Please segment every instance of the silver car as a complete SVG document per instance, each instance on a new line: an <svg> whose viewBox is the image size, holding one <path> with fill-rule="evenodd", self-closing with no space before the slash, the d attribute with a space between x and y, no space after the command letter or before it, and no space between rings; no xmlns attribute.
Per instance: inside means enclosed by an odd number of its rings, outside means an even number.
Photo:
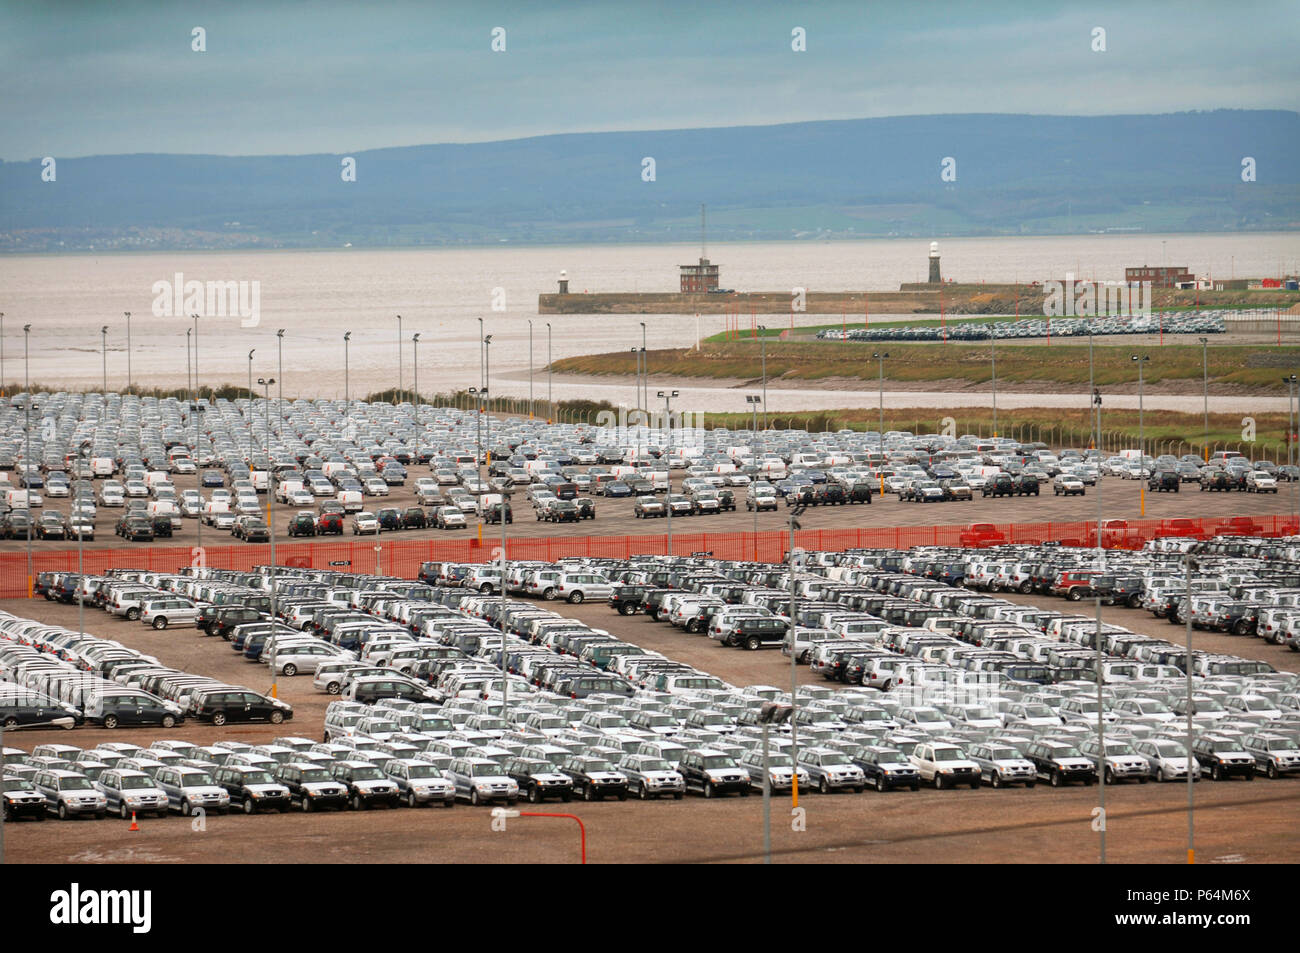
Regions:
<svg viewBox="0 0 1300 953"><path fill-rule="evenodd" d="M129 769L115 769L103 772L95 785L105 797L108 810L117 812L122 819L151 812L159 816L165 816L169 809L167 793L148 775L142 772Z"/></svg>

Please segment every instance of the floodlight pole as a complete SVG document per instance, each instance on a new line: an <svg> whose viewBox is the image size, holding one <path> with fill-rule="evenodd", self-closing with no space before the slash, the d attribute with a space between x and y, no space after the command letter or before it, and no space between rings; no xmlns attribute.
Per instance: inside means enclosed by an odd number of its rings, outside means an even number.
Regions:
<svg viewBox="0 0 1300 953"><path fill-rule="evenodd" d="M1185 657L1187 734L1186 738L1188 814L1187 864L1194 864L1194 800L1195 762L1194 753L1193 698L1192 603L1192 573L1197 564L1190 552L1185 559L1186 574L1185 579L1187 605L1185 612L1186 653Z"/></svg>
<svg viewBox="0 0 1300 953"><path fill-rule="evenodd" d="M664 399L665 409L664 427L667 431L668 441L668 475L665 505L665 511L667 535L667 555L671 557L673 551L672 546L672 491L671 456L673 432L670 405L670 400L680 395L676 389L671 391L659 391L657 397Z"/></svg>
<svg viewBox="0 0 1300 953"><path fill-rule="evenodd" d="M791 659L791 752L793 768L792 775L792 807L798 807L798 743L797 720L797 648L793 640L798 638L794 634L797 628L796 609L796 570L795 531L800 527L797 519L804 511L805 507L801 505L791 508L789 515L789 607L790 629L792 636Z"/></svg>
<svg viewBox="0 0 1300 953"><path fill-rule="evenodd" d="M1101 598L1099 594L1095 601L1096 622L1095 637L1096 676L1098 709L1097 718L1097 728L1099 763L1098 791L1101 823L1100 830L1100 864L1106 864L1106 809L1105 805L1106 767L1103 654L1102 611ZM1101 570L1105 572L1105 554L1102 533L1101 473L1099 466L1095 489L1098 503L1097 540ZM1095 410L1098 434L1100 434L1100 418L1102 398L1098 390L1094 388L1092 400Z"/></svg>

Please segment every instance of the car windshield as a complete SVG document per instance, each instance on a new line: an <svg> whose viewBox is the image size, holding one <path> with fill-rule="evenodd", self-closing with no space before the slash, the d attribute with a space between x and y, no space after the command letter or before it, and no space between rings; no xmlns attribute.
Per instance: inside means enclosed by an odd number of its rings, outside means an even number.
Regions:
<svg viewBox="0 0 1300 953"><path fill-rule="evenodd" d="M182 785L186 787L207 786L212 786L214 782L211 776L204 772L193 772L182 775Z"/></svg>
<svg viewBox="0 0 1300 953"><path fill-rule="evenodd" d="M641 770L646 771L668 771L673 769L666 760L654 758L645 758L640 763Z"/></svg>
<svg viewBox="0 0 1300 953"><path fill-rule="evenodd" d="M1029 705L1024 707L1024 713L1025 717L1040 718L1053 718L1053 713L1046 705Z"/></svg>
<svg viewBox="0 0 1300 953"><path fill-rule="evenodd" d="M352 770L351 774L353 781L360 781L379 780L384 777L377 767L371 766L362 766Z"/></svg>
<svg viewBox="0 0 1300 953"><path fill-rule="evenodd" d="M963 760L964 756L960 749L954 748L936 748L933 753L933 761L938 762L943 762Z"/></svg>
<svg viewBox="0 0 1300 953"><path fill-rule="evenodd" d="M1108 756L1131 755L1136 754L1135 750L1130 744L1123 742L1108 742L1106 746L1106 753Z"/></svg>
<svg viewBox="0 0 1300 953"><path fill-rule="evenodd" d="M442 773L435 765L429 764L421 764L408 766L408 775L410 779L425 778L438 778L442 777Z"/></svg>
<svg viewBox="0 0 1300 953"><path fill-rule="evenodd" d="M1267 743L1267 750L1275 751L1280 750L1290 751L1300 748L1296 741L1288 738L1280 738L1276 739L1270 739Z"/></svg>
<svg viewBox="0 0 1300 953"><path fill-rule="evenodd" d="M152 781L146 777L130 775L121 776L118 788L122 790L130 790L150 788L153 787Z"/></svg>
<svg viewBox="0 0 1300 953"><path fill-rule="evenodd" d="M1019 751L1011 747L999 747L989 749L989 759L996 760L1017 759L1022 757Z"/></svg>
<svg viewBox="0 0 1300 953"><path fill-rule="evenodd" d="M1186 753L1186 749L1173 742L1155 743L1155 748L1162 757L1170 758L1183 757Z"/></svg>
<svg viewBox="0 0 1300 953"><path fill-rule="evenodd" d="M735 767L735 763L731 757L718 755L720 756L711 756L703 758L703 767L707 769L721 769Z"/></svg>
<svg viewBox="0 0 1300 953"><path fill-rule="evenodd" d="M299 780L304 783L326 782L330 780L328 773L325 769L302 769L299 775Z"/></svg>
<svg viewBox="0 0 1300 953"><path fill-rule="evenodd" d="M476 763L471 770L474 777L503 777L504 773L500 765L494 762L485 762L481 763Z"/></svg>
<svg viewBox="0 0 1300 953"><path fill-rule="evenodd" d="M1063 758L1067 757L1076 758L1081 757L1081 754L1076 747L1067 745L1053 745L1051 749L1053 756L1057 758Z"/></svg>
<svg viewBox="0 0 1300 953"><path fill-rule="evenodd" d="M34 785L29 781L25 779L5 777L0 789L7 791L34 791Z"/></svg>
<svg viewBox="0 0 1300 953"><path fill-rule="evenodd" d="M920 709L913 712L914 720L918 723L930 723L944 721L943 715L934 710Z"/></svg>

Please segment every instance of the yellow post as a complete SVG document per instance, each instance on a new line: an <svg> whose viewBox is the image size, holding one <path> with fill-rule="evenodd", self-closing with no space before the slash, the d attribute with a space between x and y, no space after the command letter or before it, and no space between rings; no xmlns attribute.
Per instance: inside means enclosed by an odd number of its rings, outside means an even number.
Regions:
<svg viewBox="0 0 1300 953"><path fill-rule="evenodd" d="M272 698L278 698L278 694L277 685L273 682L271 687L270 694Z"/></svg>
<svg viewBox="0 0 1300 953"><path fill-rule="evenodd" d="M482 525L480 522L477 529L478 544L481 546L482 544Z"/></svg>
<svg viewBox="0 0 1300 953"><path fill-rule="evenodd" d="M27 598L34 598L34 577L29 574L27 578Z"/></svg>
<svg viewBox="0 0 1300 953"><path fill-rule="evenodd" d="M1187 863L1190 865L1195 863L1194 858L1194 849L1189 848L1187 851Z"/></svg>
<svg viewBox="0 0 1300 953"><path fill-rule="evenodd" d="M1145 486L1140 484L1140 516L1145 517Z"/></svg>
<svg viewBox="0 0 1300 953"><path fill-rule="evenodd" d="M798 791L797 768L797 764L793 774L792 783L793 781L792 794L793 801L792 806L796 808L798 807Z"/></svg>

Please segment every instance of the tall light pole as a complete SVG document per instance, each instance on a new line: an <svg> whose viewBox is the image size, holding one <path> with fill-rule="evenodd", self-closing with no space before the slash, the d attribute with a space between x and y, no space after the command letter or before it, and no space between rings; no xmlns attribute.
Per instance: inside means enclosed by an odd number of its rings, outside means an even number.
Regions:
<svg viewBox="0 0 1300 953"><path fill-rule="evenodd" d="M32 544L32 510L30 498L30 482L26 477L30 473L31 457L31 412L32 396L30 392L29 361L29 342L31 323L23 326L24 338L24 367L25 423L24 485L28 492L27 509L27 528L26 533L28 598L32 598L34 590Z"/></svg>
<svg viewBox="0 0 1300 953"><path fill-rule="evenodd" d="M484 424L486 432L486 462L490 468L491 458L491 421L490 416L491 408L488 387L490 376L490 351L491 335L486 335L483 340L484 366L484 384L483 393L488 402L487 407L487 413L484 419Z"/></svg>
<svg viewBox="0 0 1300 953"><path fill-rule="evenodd" d="M476 403L475 415L476 421L476 487L478 499L476 507L477 513L477 538L480 546L482 542L482 511L483 505L481 483L482 485L482 426L483 410L482 405L487 396L486 388L471 388L467 390Z"/></svg>
<svg viewBox="0 0 1300 953"><path fill-rule="evenodd" d="M668 437L668 483L665 502L665 511L667 535L667 555L672 556L672 477L671 472L672 428L670 400L679 396L679 392L675 390L669 391L659 391L657 396L664 400L665 410L664 424Z"/></svg>
<svg viewBox="0 0 1300 953"><path fill-rule="evenodd" d="M270 607L272 620L276 619L277 609L276 561L275 545L274 503L274 489L268 472L268 506L267 504L271 562L270 567L271 603ZM265 419L268 464L271 445L269 386L276 383L276 378L258 378L258 384L264 387ZM270 662L272 674L271 694L273 698L278 697L278 677L276 669L276 652L273 644Z"/></svg>
<svg viewBox="0 0 1300 953"><path fill-rule="evenodd" d="M806 511L806 505L801 504L790 508L788 517L789 523L789 607L790 629L792 635L791 658L791 755L793 764L792 779L792 799L794 808L798 806L798 742L797 719L797 692L798 688L796 658L798 653L795 649L793 635L797 626L796 611L796 570L799 562L796 556L795 532L802 528L798 518Z"/></svg>
<svg viewBox="0 0 1300 953"><path fill-rule="evenodd" d="M396 398L394 404L400 403L403 386L402 349L402 317L400 314L396 316L398 329L397 341L398 347L398 386Z"/></svg>
<svg viewBox="0 0 1300 953"><path fill-rule="evenodd" d="M194 365L193 369L194 377L194 389L196 400L198 399L200 393L199 380L199 334L198 325L199 315L195 313L190 316L193 323L193 357ZM129 365L129 335L128 333L128 367Z"/></svg>
<svg viewBox="0 0 1300 953"><path fill-rule="evenodd" d="M108 330L107 324L101 327L101 341L103 394L107 395L108 391L107 384L106 355L106 341ZM187 376L188 378L189 365L188 330L187 333Z"/></svg>
<svg viewBox="0 0 1300 953"><path fill-rule="evenodd" d="M1203 351L1203 406L1204 428L1204 458L1208 463L1209 453L1208 400L1208 338L1200 336L1199 341L1202 345ZM1288 447L1290 442L1288 435Z"/></svg>
<svg viewBox="0 0 1300 953"><path fill-rule="evenodd" d="M1295 443L1294 437L1297 427L1300 423L1300 392L1297 386L1300 380L1295 373L1281 380L1288 385L1288 424L1287 439L1288 467L1293 467L1293 456L1292 449ZM1292 469L1287 472L1291 486L1292 504L1293 514L1300 524L1300 504L1297 500L1297 491L1300 487L1299 475ZM1293 416L1292 404L1294 398L1296 402L1296 410Z"/></svg>
<svg viewBox="0 0 1300 953"><path fill-rule="evenodd" d="M534 417L534 400L533 377L534 354L533 349L533 323L532 319L528 319L529 363L529 420L531 421Z"/></svg>
<svg viewBox="0 0 1300 953"><path fill-rule="evenodd" d="M413 403L415 410L415 418L418 426L419 418L419 408L420 400L418 384L418 345L420 337L420 332L415 332L412 337L413 347L413 384L414 396Z"/></svg>
<svg viewBox="0 0 1300 953"><path fill-rule="evenodd" d="M998 437L997 414L996 363L996 328L990 324L991 373L992 403L992 430L994 438ZM1090 330L1091 334L1091 325L1089 325Z"/></svg>
<svg viewBox="0 0 1300 953"><path fill-rule="evenodd" d="M879 421L880 443L883 450L884 431L883 416L883 360L890 358L888 352L877 352L872 355L879 363Z"/></svg>
<svg viewBox="0 0 1300 953"><path fill-rule="evenodd" d="M638 404L638 408L648 409L648 358L646 334L647 330L646 322L639 322L642 332L641 360L642 368L642 379L644 391L644 402Z"/></svg>
<svg viewBox="0 0 1300 953"><path fill-rule="evenodd" d="M7 396L7 382L5 378L4 349L4 335L3 328L5 312L0 312L0 396Z"/></svg>
<svg viewBox="0 0 1300 953"><path fill-rule="evenodd" d="M750 405L753 419L753 435L751 439L751 456L756 466L757 461L756 450L754 445L757 438L757 410L762 398L757 395L746 395L746 403ZM758 506L755 501L753 526L754 540L754 558L757 563Z"/></svg>
<svg viewBox="0 0 1300 953"><path fill-rule="evenodd" d="M187 390L190 390L192 373L191 364L192 328L187 328L186 333L187 365Z"/></svg>
<svg viewBox="0 0 1300 953"><path fill-rule="evenodd" d="M1101 769L1099 773L1099 802L1101 817L1105 818L1106 751L1105 747L1104 692L1101 598L1099 594L1095 601L1096 626L1095 633L1095 655L1098 711L1097 728ZM1105 573L1104 541L1102 536L1101 475L1099 466L1095 487L1098 505L1097 522L1097 539L1100 570ZM1092 400L1096 419L1097 444L1100 444L1100 420L1102 400L1099 390L1094 387ZM1100 864L1106 864L1106 828L1103 822L1100 827Z"/></svg>
<svg viewBox="0 0 1300 953"><path fill-rule="evenodd" d="M252 463L253 443L254 430L253 429L253 418L254 414L253 403L255 399L255 393L253 389L252 376L252 366L255 349L250 349L248 356L248 425L250 468Z"/></svg>
<svg viewBox="0 0 1300 953"><path fill-rule="evenodd" d="M635 395L633 407L640 408L642 395L641 382L641 354L636 346L632 346L629 351L634 354L636 362L635 391Z"/></svg>
<svg viewBox="0 0 1300 953"><path fill-rule="evenodd" d="M1149 355L1132 355L1130 360L1136 363L1138 369L1139 385L1139 464L1140 516L1145 516L1145 500L1146 478L1144 432L1143 401L1144 386L1143 381L1143 366L1149 359Z"/></svg>
<svg viewBox="0 0 1300 953"><path fill-rule="evenodd" d="M766 334L767 327L763 325L758 326L761 354L761 370L763 417L763 428L765 432L767 428L767 405L766 398L767 394L766 383Z"/></svg>
<svg viewBox="0 0 1300 953"><path fill-rule="evenodd" d="M281 429L283 401L283 371L282 348L283 340L286 329L277 329L277 370L278 376L276 418L276 433Z"/></svg>
<svg viewBox="0 0 1300 953"><path fill-rule="evenodd" d="M125 310L124 314L126 323L126 334L127 340L126 344L127 358L127 391L130 392L132 385L131 354L131 312Z"/></svg>
<svg viewBox="0 0 1300 953"><path fill-rule="evenodd" d="M547 322L547 388L548 420L553 419L552 384L552 372L551 368L552 354L552 326L550 322Z"/></svg>
<svg viewBox="0 0 1300 953"><path fill-rule="evenodd" d="M1194 757L1193 692L1192 604L1192 571L1200 567L1193 555L1189 552L1185 558L1185 594L1187 605L1185 612L1185 635L1186 647L1185 666L1186 688L1186 740L1188 817L1187 864L1194 864L1194 787L1196 762Z"/></svg>
<svg viewBox="0 0 1300 953"><path fill-rule="evenodd" d="M345 397L344 401L345 419L350 418L349 385L349 344L352 332L348 331L343 335L344 347L345 369Z"/></svg>

